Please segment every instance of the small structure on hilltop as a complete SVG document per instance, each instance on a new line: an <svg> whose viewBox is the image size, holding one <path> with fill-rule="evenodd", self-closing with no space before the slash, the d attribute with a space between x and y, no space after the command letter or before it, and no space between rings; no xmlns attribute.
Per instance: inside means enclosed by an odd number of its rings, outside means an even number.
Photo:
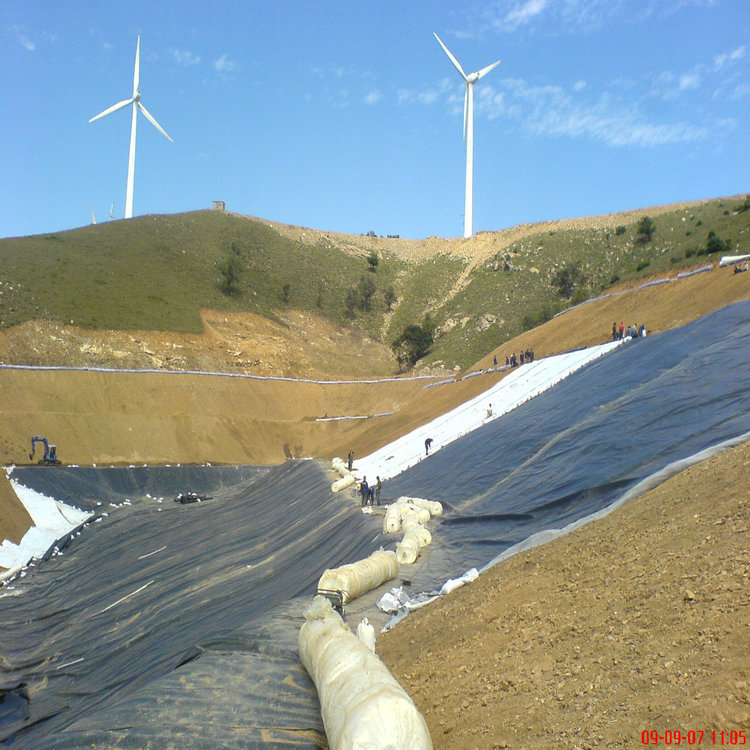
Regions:
<svg viewBox="0 0 750 750"><path fill-rule="evenodd" d="M215 200L212 204L212 209L214 210L225 211L225 203L226 202L218 200L220 201Z"/></svg>

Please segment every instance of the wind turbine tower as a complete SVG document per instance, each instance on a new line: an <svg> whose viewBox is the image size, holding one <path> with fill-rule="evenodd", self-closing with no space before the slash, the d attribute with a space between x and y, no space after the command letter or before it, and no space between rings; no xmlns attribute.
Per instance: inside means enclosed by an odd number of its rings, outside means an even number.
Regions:
<svg viewBox="0 0 750 750"><path fill-rule="evenodd" d="M478 71L467 75L458 61L435 32L436 39L458 71L465 83L466 88L464 102L464 120L463 129L466 152L466 177L464 223L464 237L471 237L473 233L473 153L474 149L473 138L473 127L474 87L475 83L501 63L498 61Z"/></svg>
<svg viewBox="0 0 750 750"><path fill-rule="evenodd" d="M173 140L146 109L141 102L141 93L139 89L139 68L140 34L137 41L135 60L132 97L115 104L89 120L91 122L132 104L132 117L126 197L125 218L132 218L133 212L133 200L137 119L138 109L150 121L152 125L170 141L173 142Z"/></svg>

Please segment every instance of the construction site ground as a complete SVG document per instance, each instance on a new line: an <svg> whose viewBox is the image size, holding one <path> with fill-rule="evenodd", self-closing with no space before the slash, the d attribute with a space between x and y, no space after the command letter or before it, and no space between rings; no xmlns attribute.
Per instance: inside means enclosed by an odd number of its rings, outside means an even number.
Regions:
<svg viewBox="0 0 750 750"><path fill-rule="evenodd" d="M704 732L696 746L720 745L721 733L750 727L750 558L747 547L750 447L746 444L693 467L610 516L557 541L511 558L445 599L413 615L379 641L378 650L425 715L436 747L455 748L642 747L642 731ZM30 435L45 435L55 442L63 462L87 465L146 463L278 463L289 457L364 455L485 389L503 375L499 372L424 390L423 380L376 380L394 374L395 364L387 348L307 315L293 314L280 326L258 318L205 311L203 336L178 336L140 332L88 332L40 321L0 332L0 362L14 364L135 367L161 371L144 374L93 371L0 369L0 458L4 464L27 463ZM608 340L613 321L646 325L650 335L683 324L726 304L750 297L750 274L734 274L729 267L617 295L578 307L488 354L475 368L485 368L514 351L532 347L539 357ZM0 484L0 535L18 543L31 522L5 479ZM240 373L257 360L257 374L309 379L371 381L332 384L166 373L174 368ZM363 416L367 419L315 421L336 416Z"/></svg>

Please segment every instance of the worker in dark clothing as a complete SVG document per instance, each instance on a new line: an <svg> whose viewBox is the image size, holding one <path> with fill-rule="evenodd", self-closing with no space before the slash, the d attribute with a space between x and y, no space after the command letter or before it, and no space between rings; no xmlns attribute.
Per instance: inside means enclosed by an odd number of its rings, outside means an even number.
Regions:
<svg viewBox="0 0 750 750"><path fill-rule="evenodd" d="M425 455L428 456L433 441L432 438L427 438L425 441Z"/></svg>
<svg viewBox="0 0 750 750"><path fill-rule="evenodd" d="M370 490L366 478L364 476L360 485L360 492L362 497L361 506L362 508L366 505L369 498L369 494Z"/></svg>
<svg viewBox="0 0 750 750"><path fill-rule="evenodd" d="M348 463L347 465L350 472L352 471L354 456L354 451L350 450L348 454Z"/></svg>

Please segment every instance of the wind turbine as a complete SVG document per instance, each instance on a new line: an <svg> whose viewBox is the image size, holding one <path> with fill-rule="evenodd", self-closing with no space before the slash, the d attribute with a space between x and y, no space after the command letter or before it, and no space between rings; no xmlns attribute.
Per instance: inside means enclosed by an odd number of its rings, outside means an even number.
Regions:
<svg viewBox="0 0 750 750"><path fill-rule="evenodd" d="M466 87L464 103L464 121L463 130L466 149L466 178L464 224L464 237L470 237L473 233L473 99L474 86L476 82L500 64L500 60L478 71L467 75L458 61L435 32L435 37L464 80Z"/></svg>
<svg viewBox="0 0 750 750"><path fill-rule="evenodd" d="M89 120L91 122L132 104L132 118L128 170L125 214L125 218L132 218L133 212L133 199L137 114L139 109L156 129L164 135L169 141L173 142L173 140L146 109L141 102L141 93L139 89L139 68L140 34L137 41L135 60L132 97L115 104Z"/></svg>

